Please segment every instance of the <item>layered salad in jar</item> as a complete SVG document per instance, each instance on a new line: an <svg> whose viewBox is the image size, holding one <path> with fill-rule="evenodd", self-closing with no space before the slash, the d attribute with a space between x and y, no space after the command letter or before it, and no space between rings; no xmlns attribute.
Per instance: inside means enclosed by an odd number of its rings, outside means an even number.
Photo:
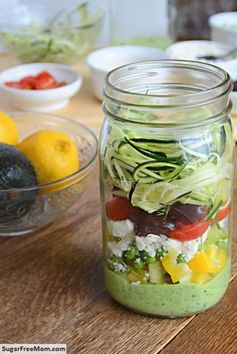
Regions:
<svg viewBox="0 0 237 354"><path fill-rule="evenodd" d="M140 313L169 317L176 317L190 315L200 312L216 304L225 292L228 283L230 270L229 237L229 220L231 208L231 196L232 152L233 144L231 126L229 121L212 125L209 129L181 133L173 131L160 135L151 129L145 131L136 127L116 122L109 127L107 141L102 152L101 178L103 179L105 212L103 229L104 237L104 267L106 288L116 301Z"/></svg>

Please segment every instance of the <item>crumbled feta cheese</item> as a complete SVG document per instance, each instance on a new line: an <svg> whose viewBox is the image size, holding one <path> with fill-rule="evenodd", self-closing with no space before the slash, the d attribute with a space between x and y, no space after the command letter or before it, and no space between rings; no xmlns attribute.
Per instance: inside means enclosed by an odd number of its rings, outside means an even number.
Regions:
<svg viewBox="0 0 237 354"><path fill-rule="evenodd" d="M165 252L175 249L179 253L183 254L187 262L191 260L197 252L200 245L204 243L207 237L208 229L201 237L194 240L186 241L180 241L173 239L166 237L168 236L162 235L149 234L145 237L135 236L135 241L139 251L144 251L151 257L155 257L157 252L162 246ZM128 250L134 238L134 224L129 219L121 221L116 221L108 220L108 227L110 232L112 236L123 238L117 242L113 241L107 243L109 256L116 255L114 256L122 257L123 252ZM136 261L139 262L138 258Z"/></svg>
<svg viewBox="0 0 237 354"><path fill-rule="evenodd" d="M113 270L115 270L117 272L125 272L127 269L127 265L124 263L120 263L116 261L114 261L110 259L108 261Z"/></svg>
<svg viewBox="0 0 237 354"><path fill-rule="evenodd" d="M136 245L137 245L139 251L144 251L151 257L155 257L156 255L156 250L160 248L162 246L161 241L161 236L150 234L145 237L135 236Z"/></svg>
<svg viewBox="0 0 237 354"><path fill-rule="evenodd" d="M135 236L136 244L139 251L144 251L151 257L155 257L157 251L162 247L167 252L174 249L178 252L184 255L187 262L190 261L197 252L200 244L205 242L207 235L208 229L201 237L194 240L188 241L180 241L166 237L165 235L158 235L150 234L144 237Z"/></svg>
<svg viewBox="0 0 237 354"><path fill-rule="evenodd" d="M208 41L201 41L197 43L188 42L186 43L184 42L177 46L177 45L172 46L168 49L170 58L175 59L179 59L198 60L199 57L206 56L216 56L218 57L224 55L228 49L225 49L221 43L214 42ZM224 62L220 60L219 61L218 65L222 64Z"/></svg>
<svg viewBox="0 0 237 354"><path fill-rule="evenodd" d="M146 279L149 279L150 275L149 272L145 271L145 275L144 273Z"/></svg>
<svg viewBox="0 0 237 354"><path fill-rule="evenodd" d="M127 267L123 264L119 263L114 263L114 270L117 272L122 272L126 271Z"/></svg>
<svg viewBox="0 0 237 354"><path fill-rule="evenodd" d="M122 257L123 251L129 250L128 249L130 245L133 240L133 237L129 236L130 237L125 237L121 240L117 242L118 241L111 241L107 243L107 245L109 256L110 256L114 255L118 257Z"/></svg>
<svg viewBox="0 0 237 354"><path fill-rule="evenodd" d="M113 236L117 237L121 237L134 236L134 223L128 219L120 221L118 221L108 220L107 222L109 233Z"/></svg>
<svg viewBox="0 0 237 354"><path fill-rule="evenodd" d="M147 282L148 281L150 276L149 272L145 271L144 274L144 276L142 280L144 281L142 282Z"/></svg>
<svg viewBox="0 0 237 354"><path fill-rule="evenodd" d="M113 266L116 266L114 267L115 271L119 272L123 272L126 271L127 267L123 264L119 263L117 263Z"/></svg>
<svg viewBox="0 0 237 354"><path fill-rule="evenodd" d="M139 281L134 282L130 283L133 285L137 285L136 286L141 284L141 282Z"/></svg>

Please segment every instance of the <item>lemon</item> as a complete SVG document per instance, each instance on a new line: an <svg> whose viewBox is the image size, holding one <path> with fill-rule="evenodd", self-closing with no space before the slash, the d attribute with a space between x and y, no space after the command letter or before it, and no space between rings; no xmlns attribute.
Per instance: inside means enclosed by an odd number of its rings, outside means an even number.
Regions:
<svg viewBox="0 0 237 354"><path fill-rule="evenodd" d="M12 145L16 145L18 142L19 135L17 127L14 121L8 116L3 112L0 111L0 142Z"/></svg>
<svg viewBox="0 0 237 354"><path fill-rule="evenodd" d="M36 172L39 183L40 184L50 183L68 176L79 170L79 156L77 147L72 138L63 132L51 130L44 130L35 133L24 140L17 146L23 154L27 157L34 167Z"/></svg>

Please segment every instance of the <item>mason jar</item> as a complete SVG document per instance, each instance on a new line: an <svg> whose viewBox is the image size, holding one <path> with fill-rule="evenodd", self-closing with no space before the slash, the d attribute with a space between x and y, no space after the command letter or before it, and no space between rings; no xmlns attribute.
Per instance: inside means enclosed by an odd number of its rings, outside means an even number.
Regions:
<svg viewBox="0 0 237 354"><path fill-rule="evenodd" d="M192 315L208 309L217 303L226 291L230 274L230 225L232 175L233 167L232 158L234 146L230 118L231 103L229 97L232 87L229 75L219 67L200 62L179 60L162 60L130 64L117 68L108 74L105 84L105 99L103 105L105 116L100 138L100 174L104 255L104 275L106 287L113 299L132 310L145 314L172 318Z"/></svg>

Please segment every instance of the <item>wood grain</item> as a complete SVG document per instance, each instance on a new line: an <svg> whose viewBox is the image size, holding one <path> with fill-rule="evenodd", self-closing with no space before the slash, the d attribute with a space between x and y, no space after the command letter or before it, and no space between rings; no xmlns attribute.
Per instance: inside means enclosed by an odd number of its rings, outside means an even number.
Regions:
<svg viewBox="0 0 237 354"><path fill-rule="evenodd" d="M236 318L237 308L236 296L237 292L237 278L235 278L230 285L224 298L219 304L207 312L197 315L185 328L165 349L160 351L160 354L189 354L193 353L204 354L237 354L237 320Z"/></svg>
<svg viewBox="0 0 237 354"><path fill-rule="evenodd" d="M161 350L176 336L184 331L185 326L189 327L192 322L192 318L173 320L156 319L138 315L131 312L113 302L106 293L104 289L101 265L101 240L99 207L98 186L93 179L87 194L76 204L67 217L49 228L31 236L14 238L0 238L0 287L1 291L0 302L0 342L67 343L69 348L69 353L133 354L137 353L154 354ZM227 303L230 308L234 306L235 287L230 287ZM233 276L236 275L237 244L235 238L233 244L233 257L234 263ZM212 320L212 310L196 317L202 316L204 323ZM216 327L212 337L214 342L222 335L222 328ZM236 313L231 318L233 326L237 326ZM222 342L228 344L230 339L221 337ZM200 331L203 326L199 323ZM236 219L234 226L236 228Z"/></svg>
<svg viewBox="0 0 237 354"><path fill-rule="evenodd" d="M142 353L154 353L181 330L192 319L183 319L170 321L144 317L133 313L114 303L105 292L102 279L101 258L101 245L98 186L94 185L86 199L80 201L66 218L59 223L37 234L25 237L0 239L0 287L1 291L0 304L0 342L14 342L51 343L62 342L68 344L70 353Z"/></svg>

